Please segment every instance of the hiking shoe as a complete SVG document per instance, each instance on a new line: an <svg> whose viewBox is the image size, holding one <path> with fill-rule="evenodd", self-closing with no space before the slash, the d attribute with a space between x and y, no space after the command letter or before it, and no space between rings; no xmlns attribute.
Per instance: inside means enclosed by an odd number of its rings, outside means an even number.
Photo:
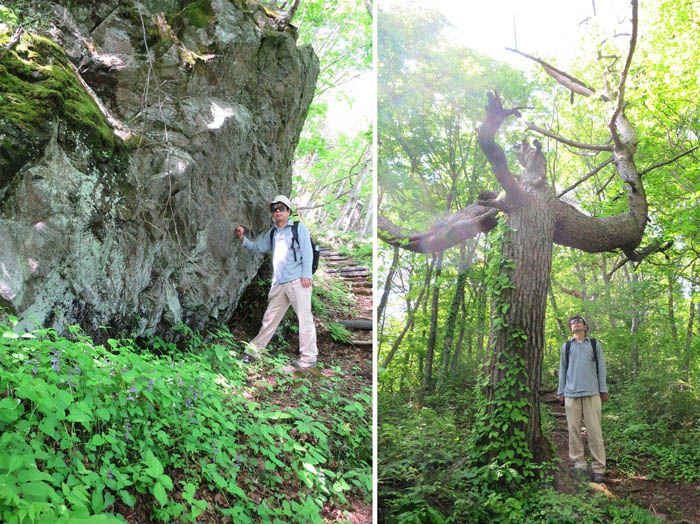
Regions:
<svg viewBox="0 0 700 524"><path fill-rule="evenodd" d="M258 357L256 357L245 352L241 352L236 358L240 361L246 364L247 364L259 361L261 359Z"/></svg>
<svg viewBox="0 0 700 524"><path fill-rule="evenodd" d="M601 484L605 482L605 478L603 473L597 473L593 472L591 476L591 481L594 483Z"/></svg>
<svg viewBox="0 0 700 524"><path fill-rule="evenodd" d="M298 360L292 360L291 365L297 370L312 368L315 368L317 364L314 362L310 363L302 362Z"/></svg>
<svg viewBox="0 0 700 524"><path fill-rule="evenodd" d="M570 466L569 469L569 473L573 475L577 480L581 481L585 480L588 476L588 474L587 469L579 468L574 467L576 466Z"/></svg>

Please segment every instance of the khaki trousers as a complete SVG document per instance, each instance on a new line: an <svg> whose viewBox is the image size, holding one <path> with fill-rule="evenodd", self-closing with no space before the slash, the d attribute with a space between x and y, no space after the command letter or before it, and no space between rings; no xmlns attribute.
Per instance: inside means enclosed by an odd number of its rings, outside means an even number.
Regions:
<svg viewBox="0 0 700 524"><path fill-rule="evenodd" d="M593 473L605 474L606 458L601 425L601 403L600 394L590 396L570 398L565 397L565 404L569 437L569 457L575 468L580 469L586 469L586 462L584 456L584 443L580 428L585 425L588 437L589 448L592 456L592 469Z"/></svg>
<svg viewBox="0 0 700 524"><path fill-rule="evenodd" d="M312 286L304 289L300 278L293 281L272 285L268 298L268 305L263 317L261 329L258 334L248 345L246 352L259 358L261 352L267 345L274 334L288 308L291 304L298 317L299 327L300 362L307 364L315 363L317 358L316 332L313 317L311 311L311 300Z"/></svg>

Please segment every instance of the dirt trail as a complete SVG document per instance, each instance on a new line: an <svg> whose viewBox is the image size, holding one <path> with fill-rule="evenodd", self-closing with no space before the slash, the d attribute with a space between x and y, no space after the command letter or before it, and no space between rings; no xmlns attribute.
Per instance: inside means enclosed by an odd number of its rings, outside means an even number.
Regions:
<svg viewBox="0 0 700 524"><path fill-rule="evenodd" d="M636 505L649 511L657 517L667 522L675 524L700 524L700 501L699 488L691 484L678 484L648 480L642 474L628 479L614 469L614 462L609 455L605 486L615 497L622 499L626 498ZM569 463L568 450L568 433L564 406L560 405L555 393L547 393L543 401L550 409L556 420L556 426L552 432L552 439L561 462L560 468L555 474L555 490L566 493L577 493L580 488L579 482L568 470ZM586 453L588 456L588 448L586 442Z"/></svg>

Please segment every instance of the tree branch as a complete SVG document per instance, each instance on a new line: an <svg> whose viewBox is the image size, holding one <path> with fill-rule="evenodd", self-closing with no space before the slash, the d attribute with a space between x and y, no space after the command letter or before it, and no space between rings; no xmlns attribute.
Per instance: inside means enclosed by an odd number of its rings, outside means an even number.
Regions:
<svg viewBox="0 0 700 524"><path fill-rule="evenodd" d="M658 252L663 252L669 249L673 246L673 242L668 240L665 244L661 239L656 238L647 247L637 250L623 250L626 256L626 258L618 262L606 276L606 279L610 279L615 272L629 262L640 262L651 254Z"/></svg>
<svg viewBox="0 0 700 524"><path fill-rule="evenodd" d="M576 93L585 96L590 96L596 94L596 90L593 88L588 86L583 82L568 74L558 69L542 60L514 49L506 47L506 50L512 51L540 64L547 74L554 78L559 84ZM600 98L606 101L609 100L605 95L599 94Z"/></svg>
<svg viewBox="0 0 700 524"><path fill-rule="evenodd" d="M669 160L659 163L648 168L639 173L640 177L649 172L657 168L667 165L696 150L700 147L700 144L676 156Z"/></svg>
<svg viewBox="0 0 700 524"><path fill-rule="evenodd" d="M582 143L567 139L530 123L527 123L527 129L536 132L560 142L576 148L597 151L606 151L613 152L613 146L603 145L595 145Z"/></svg>
<svg viewBox="0 0 700 524"><path fill-rule="evenodd" d="M504 151L495 141L495 136L504 120L512 115L521 117L519 110L523 107L516 107L508 109L503 108L498 92L489 92L487 96L488 100L486 110L486 117L479 129L477 137L478 143L488 160L499 183L506 192L506 197L509 202L505 205L513 208L523 204L527 201L528 197L510 171L508 167Z"/></svg>
<svg viewBox="0 0 700 524"><path fill-rule="evenodd" d="M612 163L613 159L614 158L610 157L583 177L583 178L576 182L574 184L557 195L557 198L559 198L575 188L582 183L597 173L606 166Z"/></svg>
<svg viewBox="0 0 700 524"><path fill-rule="evenodd" d="M467 207L433 225L428 231L421 233L404 231L382 215L377 215L377 237L389 244L415 252L428 253L443 251L483 232L488 232L497 225L498 210L476 204L472 204Z"/></svg>
<svg viewBox="0 0 700 524"><path fill-rule="evenodd" d="M623 70L621 74L617 90L617 103L616 108L611 118L609 125L613 139L617 148L622 149L623 145L620 139L617 135L617 120L623 109L624 99L624 93L626 81L634 51L636 46L638 19L638 0L631 0L632 8L632 34L630 40L630 47Z"/></svg>

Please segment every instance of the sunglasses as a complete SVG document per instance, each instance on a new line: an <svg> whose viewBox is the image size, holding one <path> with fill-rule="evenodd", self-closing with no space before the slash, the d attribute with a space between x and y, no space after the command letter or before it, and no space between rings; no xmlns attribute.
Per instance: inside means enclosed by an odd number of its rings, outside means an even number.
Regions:
<svg viewBox="0 0 700 524"><path fill-rule="evenodd" d="M581 318L574 318L569 321L569 324L572 325L578 323L584 323L585 325L585 321Z"/></svg>
<svg viewBox="0 0 700 524"><path fill-rule="evenodd" d="M271 212L284 211L287 209L286 205L282 204L278 204L280 205L272 205L270 208Z"/></svg>

